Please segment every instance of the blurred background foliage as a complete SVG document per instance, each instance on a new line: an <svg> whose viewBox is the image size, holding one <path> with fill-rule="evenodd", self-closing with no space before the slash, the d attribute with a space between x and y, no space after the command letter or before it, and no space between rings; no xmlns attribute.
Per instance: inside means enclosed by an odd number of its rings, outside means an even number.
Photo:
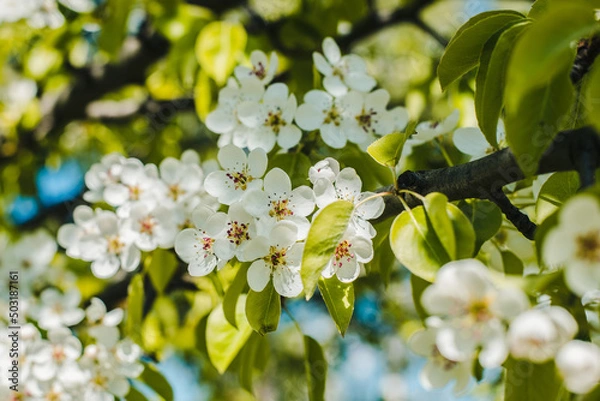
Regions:
<svg viewBox="0 0 600 401"><path fill-rule="evenodd" d="M473 72L442 93L434 73L448 38L471 16L490 9L509 8L526 12L530 1L444 0L128 0L93 0L90 12L76 12L65 2L46 2L43 8L45 27L37 26L26 18L16 19L0 9L0 220L3 230L14 236L40 226L54 233L82 200L84 172L103 155L114 151L157 164L167 156L179 157L184 149L198 150L204 163L214 163L217 136L207 130L202 121L217 103L218 92L238 64L248 64L251 50L276 51L280 61L276 81L285 82L298 99L320 83L311 59L325 36L333 36L343 49L366 58L369 71L392 96L391 106L405 105L412 121L439 120L458 107L461 111L461 126L476 126L473 104ZM375 273L356 282L357 301L354 319L345 338L340 338L321 301L288 301L281 326L267 341L256 334L223 377L208 362L205 337L206 317L220 298L209 278L195 278L193 289L174 286L141 306L145 317L139 336L150 356L161 360L164 373L173 384L177 400L250 400L252 370L261 371L253 386L258 399L302 400L307 398L301 342L303 338L289 316L293 316L304 331L324 345L330 363L327 400L401 400L454 399L449 390L427 394L415 380L423 363L402 343L420 324L412 301L407 272L392 268L395 259L390 252L379 255L369 267ZM317 160L329 155L358 170L368 190L392 183L390 174L353 146L333 152L320 143L310 154L271 155L270 166L284 166L297 184L305 180L308 167ZM446 160L437 141L416 148L404 168L419 169L446 166ZM79 284L85 299L104 290L107 283L91 278L86 263L64 260L80 277ZM485 372L486 378L473 395L478 399L494 399L500 372ZM223 269L222 281L226 287L234 278L235 269ZM458 164L463 156L448 146L449 155ZM243 358L254 358L254 368L247 372ZM60 25L56 13L64 19Z"/></svg>

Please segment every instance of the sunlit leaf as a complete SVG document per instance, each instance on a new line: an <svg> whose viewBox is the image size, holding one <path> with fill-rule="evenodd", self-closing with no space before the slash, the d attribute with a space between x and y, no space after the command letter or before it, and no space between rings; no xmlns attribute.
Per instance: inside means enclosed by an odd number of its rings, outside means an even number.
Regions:
<svg viewBox="0 0 600 401"><path fill-rule="evenodd" d="M262 336L277 329L281 313L281 301L280 296L275 289L271 281L266 286L261 292L257 292L250 290L246 299L246 315L249 323L252 328Z"/></svg>
<svg viewBox="0 0 600 401"><path fill-rule="evenodd" d="M246 287L247 283L247 271L249 267L249 263L240 263L235 277L225 293L223 300L223 308L224 314L227 320L232 326L237 327L237 322L235 321L236 311L236 307L239 297Z"/></svg>
<svg viewBox="0 0 600 401"><path fill-rule="evenodd" d="M344 336L353 315L355 299L354 296L354 288L352 283L343 283L338 280L336 275L328 279L320 278L318 284L319 291L331 316L335 323L338 330L342 336Z"/></svg>
<svg viewBox="0 0 600 401"><path fill-rule="evenodd" d="M198 37L195 49L197 59L201 67L209 76L215 80L218 85L223 85L232 73L239 60L246 46L247 36L245 29L242 24L226 21L216 21L208 24L203 28Z"/></svg>
<svg viewBox="0 0 600 401"><path fill-rule="evenodd" d="M307 378L309 401L324 401L325 386L328 366L322 349L319 343L311 337L304 335L305 357L305 367Z"/></svg>
<svg viewBox="0 0 600 401"><path fill-rule="evenodd" d="M403 133L391 133L380 138L367 147L367 151L373 158L376 161L381 165L393 168L398 164L404 144L407 139L407 135Z"/></svg>
<svg viewBox="0 0 600 401"><path fill-rule="evenodd" d="M144 293L143 274L136 274L131 281L128 288L128 296L127 313L125 325L128 336L138 343L141 343L141 334L140 330L142 326L143 315Z"/></svg>
<svg viewBox="0 0 600 401"><path fill-rule="evenodd" d="M150 363L144 363L144 370L140 376L140 380L141 380L151 388L158 394L166 401L173 401L173 391L171 386L167 380L166 380L161 372L159 372L156 366Z"/></svg>
<svg viewBox="0 0 600 401"><path fill-rule="evenodd" d="M170 281L177 268L178 264L177 259L171 250L158 249L151 253L145 261L145 269L154 287L158 292L161 295Z"/></svg>

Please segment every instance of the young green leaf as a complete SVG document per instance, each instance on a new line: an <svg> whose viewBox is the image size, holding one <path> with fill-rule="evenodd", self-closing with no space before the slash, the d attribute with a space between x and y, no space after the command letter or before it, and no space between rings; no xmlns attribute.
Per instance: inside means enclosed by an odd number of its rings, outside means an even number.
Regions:
<svg viewBox="0 0 600 401"><path fill-rule="evenodd" d="M128 288L128 296L127 315L125 324L126 332L133 340L139 344L141 343L141 336L140 329L142 326L143 315L144 293L143 274L136 274L131 281Z"/></svg>
<svg viewBox="0 0 600 401"><path fill-rule="evenodd" d="M504 397L505 401L541 401L556 400L562 384L562 380L558 375L554 362L547 362L543 364L535 364L527 361L510 359L505 364L506 368L505 391Z"/></svg>
<svg viewBox="0 0 600 401"><path fill-rule="evenodd" d="M595 62L587 77L587 81L584 85L585 89L583 102L586 111L587 121L596 128L596 130L600 132L600 68Z"/></svg>
<svg viewBox="0 0 600 401"><path fill-rule="evenodd" d="M281 313L281 301L280 296L276 291L271 281L265 287L262 292L249 291L246 301L246 315L251 327L262 336L277 329Z"/></svg>
<svg viewBox="0 0 600 401"><path fill-rule="evenodd" d="M462 212L470 222L474 229L475 235L476 235L474 253L476 254L479 250L482 244L494 236L501 227L503 219L503 215L498 206L491 202L486 200L481 200L473 199L471 200L459 202L458 206Z"/></svg>
<svg viewBox="0 0 600 401"><path fill-rule="evenodd" d="M431 222L434 231L451 260L456 260L456 240L451 222L446 209L448 202L447 198L444 194L434 192L427 195L424 201L424 207L428 218Z"/></svg>
<svg viewBox="0 0 600 401"><path fill-rule="evenodd" d="M323 401L324 397L327 371L328 366L324 356L323 350L318 342L309 336L304 336L305 356L305 369L307 377L308 393L310 401Z"/></svg>
<svg viewBox="0 0 600 401"><path fill-rule="evenodd" d="M504 268L504 272L509 275L523 276L524 265L521 259L517 257L514 253L508 250L506 250L501 252L502 256L502 261Z"/></svg>
<svg viewBox="0 0 600 401"><path fill-rule="evenodd" d="M140 380L144 382L166 401L173 401L173 391L171 386L169 383L159 371L155 365L150 363L144 363L144 370L140 376Z"/></svg>
<svg viewBox="0 0 600 401"><path fill-rule="evenodd" d="M309 231L304 250L301 269L301 274L305 295L307 300L311 298L315 290L317 283L322 271L334 254L335 250L347 228L350 218L354 210L354 205L347 201L336 201L322 209L320 213L314 218Z"/></svg>
<svg viewBox="0 0 600 401"><path fill-rule="evenodd" d="M233 326L237 328L237 323L235 319L237 302L239 297L246 287L247 283L247 271L249 267L250 263L239 263L238 271L234 279L228 288L223 299L223 308L224 314L228 322Z"/></svg>
<svg viewBox="0 0 600 401"><path fill-rule="evenodd" d="M241 356L239 370L240 383L244 389L251 393L253 392L253 373L262 337L255 332L253 332L243 349L240 356Z"/></svg>
<svg viewBox="0 0 600 401"><path fill-rule="evenodd" d="M399 163L403 148L408 136L404 133L391 133L380 138L367 147L367 151L373 158L376 161L380 164L387 167L393 168Z"/></svg>
<svg viewBox="0 0 600 401"><path fill-rule="evenodd" d="M421 297L426 288L430 286L431 283L411 273L411 289L412 297L415 307L417 313L420 318L424 321L429 315L423 306L421 302Z"/></svg>
<svg viewBox="0 0 600 401"><path fill-rule="evenodd" d="M154 287L160 295L163 293L165 288L170 281L177 268L178 263L176 258L172 251L170 251L163 249L157 249L151 253L151 255L147 257L144 264L146 272L147 272Z"/></svg>
<svg viewBox="0 0 600 401"><path fill-rule="evenodd" d="M565 69L570 69L575 57L575 48L571 45L576 41L598 30L600 26L596 20L592 6L580 1L570 1L554 5L530 26L532 27L521 35L513 50L506 75L506 86L505 101L508 109L512 111L529 107L527 103L523 104L532 90L546 87L556 76L564 74Z"/></svg>
<svg viewBox="0 0 600 401"><path fill-rule="evenodd" d="M331 316L335 323L338 330L342 336L344 336L353 315L355 298L354 295L354 288L352 283L343 283L338 280L336 275L328 279L320 278L318 284L319 291Z"/></svg>
<svg viewBox="0 0 600 401"><path fill-rule="evenodd" d="M576 193L580 189L579 175L575 172L560 172L552 174L541 187L536 204L536 217L538 222L542 222L549 216L558 210L561 205L570 197Z"/></svg>
<svg viewBox="0 0 600 401"><path fill-rule="evenodd" d="M457 32L451 40L446 49L441 59L438 68L438 76L443 90L450 84L472 69L477 65L481 51L487 40L498 31L511 22L525 18L518 12L506 10L500 10L481 13L467 21Z"/></svg>
<svg viewBox="0 0 600 401"><path fill-rule="evenodd" d="M236 311L236 322L239 324L237 329L228 322L224 315L223 308L221 304L215 307L208 318L206 328L206 345L209 358L214 367L222 374L224 373L242 348L252 333L252 328L246 318L245 310L246 296L242 295L237 302Z"/></svg>
<svg viewBox="0 0 600 401"><path fill-rule="evenodd" d="M504 102L504 94L506 69L515 43L521 33L532 23L528 21L518 21L505 30L497 33L487 41L481 53L480 64L476 80L475 106L478 123L481 130L490 144L497 147L497 125Z"/></svg>
<svg viewBox="0 0 600 401"><path fill-rule="evenodd" d="M140 392L135 388L131 385L128 394L123 398L127 401L147 401L147 398Z"/></svg>

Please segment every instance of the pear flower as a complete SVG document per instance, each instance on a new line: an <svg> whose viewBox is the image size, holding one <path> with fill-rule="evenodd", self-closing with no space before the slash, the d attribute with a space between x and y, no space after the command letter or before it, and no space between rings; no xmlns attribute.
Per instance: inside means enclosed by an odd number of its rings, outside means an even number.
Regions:
<svg viewBox="0 0 600 401"><path fill-rule="evenodd" d="M217 157L220 164L224 169L212 172L206 177L205 186L207 192L211 195L217 198L219 202L226 205L230 205L242 199L242 197L249 189L261 189L262 185L262 177L266 170L268 161L266 153L263 149L259 148L253 150L247 155L243 150L236 146L231 144L223 147L219 150Z"/></svg>
<svg viewBox="0 0 600 401"><path fill-rule="evenodd" d="M91 299L90 304L85 311L87 322L89 325L88 331L89 335L98 341L100 341L108 347L111 348L117 343L120 337L120 332L117 326L121 323L124 314L122 308L116 308L107 313L107 308L103 301L95 297Z"/></svg>
<svg viewBox="0 0 600 401"><path fill-rule="evenodd" d="M81 294L77 289L73 288L63 294L54 288L47 288L40 294L40 304L35 309L33 314L37 319L39 327L47 330L62 327L75 325L83 320L85 313L79 306L81 299Z"/></svg>
<svg viewBox="0 0 600 401"><path fill-rule="evenodd" d="M476 127L470 127L458 128L453 135L453 140L454 144L461 152L471 156L471 160L475 160L485 156L501 148L506 146L505 139L505 132L504 125L500 119L496 136L497 138L498 148L489 144L482 131Z"/></svg>
<svg viewBox="0 0 600 401"><path fill-rule="evenodd" d="M235 77L240 80L251 77L256 77L264 86L270 83L276 74L278 66L278 58L276 53L272 51L268 59L266 54L259 50L254 50L250 56L251 68L244 66L237 66L234 71Z"/></svg>
<svg viewBox="0 0 600 401"><path fill-rule="evenodd" d="M444 387L451 381L455 381L454 388L454 394L457 395L464 392L470 382L472 367L472 360L458 361L447 358L441 354L436 343L439 329L443 326L443 322L437 317L429 317L426 322L428 328L416 332L409 340L409 347L418 354L427 358L427 362L419 376L419 380L422 386L427 390Z"/></svg>
<svg viewBox="0 0 600 401"><path fill-rule="evenodd" d="M175 240L175 250L177 254L184 262L188 263L188 271L193 276L205 276L211 273L215 268L221 269L234 256L235 246L229 240L227 236L228 223L228 218L226 214L221 212L217 212L205 206L199 206L193 214L193 220L196 228L189 228L182 231L178 234Z"/></svg>
<svg viewBox="0 0 600 401"><path fill-rule="evenodd" d="M48 340L42 340L34 351L32 349L31 360L33 362L32 373L35 378L42 381L47 381L57 377L60 373L61 368L65 365L73 363L81 356L83 347L79 339L72 334L71 330L64 327L51 328L48 332Z"/></svg>
<svg viewBox="0 0 600 401"><path fill-rule="evenodd" d="M141 202L132 206L129 217L123 223L128 233L134 240L136 247L143 251L151 251L159 247L165 249L172 247L177 233L177 228L170 209L163 206L151 207L148 203Z"/></svg>
<svg viewBox="0 0 600 401"><path fill-rule="evenodd" d="M575 197L567 201L559 212L558 225L549 231L542 245L542 254L544 262L551 267L564 267L565 280L568 287L579 296L583 296L587 291L600 288L600 206L596 198L591 195L584 194Z"/></svg>
<svg viewBox="0 0 600 401"><path fill-rule="evenodd" d="M376 80L367 73L367 67L365 61L360 57L353 54L342 56L339 47L332 38L328 37L323 40L323 50L324 56L317 52L313 52L313 58L314 64L318 71L324 75L323 85L330 94L337 97L346 94L349 88L363 92L369 92L376 84Z"/></svg>
<svg viewBox="0 0 600 401"><path fill-rule="evenodd" d="M333 182L326 179L319 179L315 182L314 187L315 198L317 206L321 209L337 200L345 200L356 205L356 209L349 223L357 230L358 234L369 238L373 238L377 234L368 220L379 217L383 213L384 207L384 200L380 197L376 197L367 201L364 200L374 195L374 193L368 192L361 192L362 186L362 181L354 169L348 167L339 172Z"/></svg>
<svg viewBox="0 0 600 401"><path fill-rule="evenodd" d="M419 146L434 139L435 138L451 132L455 129L459 121L460 114L458 110L454 110L451 114L441 121L428 121L419 123L415 130L415 134L410 137L403 146L402 156L406 157L412 153L412 149L416 146Z"/></svg>
<svg viewBox="0 0 600 401"><path fill-rule="evenodd" d="M382 136L391 133L394 129L395 123L393 114L386 110L387 104L390 98L389 92L383 89L378 90L365 94L356 91L352 91L343 96L348 107L345 112L351 117L343 120L342 125L342 129L350 141L357 144L371 143L375 139L375 135Z"/></svg>
<svg viewBox="0 0 600 401"><path fill-rule="evenodd" d="M447 263L441 267L433 284L424 291L421 301L424 307L430 314L441 317L443 322L436 337L436 344L440 352L444 357L454 361L467 361L472 357L477 349L482 348L478 358L482 366L487 368L500 366L509 354L505 338L506 334L505 322L510 320L528 307L528 301L524 293L520 290L510 288L498 289L491 280L488 269L477 259L466 259Z"/></svg>
<svg viewBox="0 0 600 401"><path fill-rule="evenodd" d="M600 347L592 343L578 340L572 340L561 348L556 357L556 365L564 380L565 387L572 393L581 394L586 394L600 384Z"/></svg>
<svg viewBox="0 0 600 401"><path fill-rule="evenodd" d="M354 281L359 276L362 265L372 260L373 256L373 245L371 239L360 236L353 228L349 227L338 244L332 257L323 271L322 276L326 278L330 278L335 274L341 282L348 283Z"/></svg>
<svg viewBox="0 0 600 401"><path fill-rule="evenodd" d="M93 164L84 176L85 182L88 189L83 195L84 200L91 203L103 201L105 198L104 192L107 186L119 183L121 174L126 160L123 156L117 153L111 153L103 157L99 163ZM136 159L129 159L130 162Z"/></svg>
<svg viewBox="0 0 600 401"><path fill-rule="evenodd" d="M198 162L198 155L192 151L186 151L182 156L182 160L178 160L174 158L170 157L164 159L159 166L160 177L165 186L161 186L166 192L162 198L166 200L170 206L175 206L185 202L194 196L200 193L203 187L204 174Z"/></svg>
<svg viewBox="0 0 600 401"><path fill-rule="evenodd" d="M507 338L512 356L519 359L526 359L536 363L542 363L547 361L553 359L560 347L562 346L574 337L578 328L575 320L568 311L561 307L555 306L551 306L529 310L516 317L512 322L509 329Z"/></svg>
<svg viewBox="0 0 600 401"><path fill-rule="evenodd" d="M74 223L69 223L60 227L57 234L57 239L59 244L66 249L66 253L69 257L76 258L81 258L82 250L80 249L81 241L85 237L99 234L99 230L96 219L96 214L93 209L85 205L81 205L76 207L73 213L73 217Z"/></svg>
<svg viewBox="0 0 600 401"><path fill-rule="evenodd" d="M256 259L251 265L247 272L248 284L253 291L262 292L272 277L275 290L284 297L296 297L301 293L303 288L300 273L300 266L304 247L304 243L295 242L298 236L296 225L288 221L280 221L273 226L267 237L259 237L248 246L247 254L250 259Z"/></svg>
<svg viewBox="0 0 600 401"><path fill-rule="evenodd" d="M334 182L336 178L340 171L340 166L338 161L331 157L327 157L309 168L309 173L308 173L310 182L314 184L320 179L325 179L330 182Z"/></svg>
<svg viewBox="0 0 600 401"><path fill-rule="evenodd" d="M279 168L274 168L265 175L264 182L264 191L256 189L250 190L244 199L244 206L248 212L255 217L260 219L261 224L265 227L264 230L269 231L275 222L286 221L294 223L297 227L298 239L303 239L307 237L310 224L307 217L314 209L314 195L312 189L307 186L301 186L292 190L292 184L290 179L286 172Z"/></svg>

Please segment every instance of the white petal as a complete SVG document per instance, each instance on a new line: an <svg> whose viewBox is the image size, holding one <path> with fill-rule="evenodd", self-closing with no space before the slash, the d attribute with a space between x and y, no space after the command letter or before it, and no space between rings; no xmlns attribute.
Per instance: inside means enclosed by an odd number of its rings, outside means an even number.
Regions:
<svg viewBox="0 0 600 401"><path fill-rule="evenodd" d="M473 156L478 156L485 155L486 151L491 145L488 143L480 129L475 127L468 127L466 128L460 128L455 131L453 135L453 141L455 146L463 153Z"/></svg>
<svg viewBox="0 0 600 401"><path fill-rule="evenodd" d="M344 95L348 92L348 88L342 79L337 75L326 76L323 80L323 86L329 93L335 97L339 97Z"/></svg>
<svg viewBox="0 0 600 401"><path fill-rule="evenodd" d="M267 194L271 196L272 200L278 199L284 195L286 199L290 195L291 191L291 180L286 172L279 168L274 168L265 175L264 180L264 189Z"/></svg>
<svg viewBox="0 0 600 401"><path fill-rule="evenodd" d="M272 229L269 236L269 243L277 248L287 248L296 242L298 229L294 224L287 221L281 221L276 224Z"/></svg>
<svg viewBox="0 0 600 401"><path fill-rule="evenodd" d="M277 140L278 145L283 149L288 149L298 145L302 136L300 129L294 125L289 124L283 127L282 127L278 135Z"/></svg>
<svg viewBox="0 0 600 401"><path fill-rule="evenodd" d="M208 129L216 133L221 134L229 132L235 127L236 122L232 112L230 110L220 109L219 108L208 114L205 123Z"/></svg>
<svg viewBox="0 0 600 401"><path fill-rule="evenodd" d="M352 282L357 279L360 273L360 268L359 264L355 258L349 261L344 259L340 261L341 265L337 270L336 274L339 280L344 283L348 283Z"/></svg>
<svg viewBox="0 0 600 401"><path fill-rule="evenodd" d="M257 292L261 292L266 286L270 279L271 271L270 269L263 260L257 260L250 266L247 272L247 280L250 287L253 291Z"/></svg>
<svg viewBox="0 0 600 401"><path fill-rule="evenodd" d="M205 254L204 257L196 258L189 264L188 269L189 274L193 276L205 276L211 273L214 269L217 264L217 259L215 255L211 254Z"/></svg>
<svg viewBox="0 0 600 401"><path fill-rule="evenodd" d="M347 139L340 127L332 123L328 123L321 126L320 130L323 141L329 146L335 149L339 149L343 148L346 144Z"/></svg>
<svg viewBox="0 0 600 401"><path fill-rule="evenodd" d="M120 264L118 258L114 256L108 256L101 259L92 262L91 267L92 273L97 277L102 279L109 278L115 275L119 268Z"/></svg>
<svg viewBox="0 0 600 401"><path fill-rule="evenodd" d="M270 152L274 147L277 139L275 134L272 130L267 128L262 128L264 129L259 129L253 132L248 135L248 148L252 150L257 149L262 149L266 152Z"/></svg>
<svg viewBox="0 0 600 401"><path fill-rule="evenodd" d="M262 177L266 170L268 161L266 153L264 149L259 148L251 151L248 156L248 173L253 177L257 178Z"/></svg>
<svg viewBox="0 0 600 401"><path fill-rule="evenodd" d="M299 127L306 131L311 131L316 129L320 127L324 119L322 111L318 109L313 105L308 103L303 103L305 104L300 105L296 111L295 120Z"/></svg>
<svg viewBox="0 0 600 401"><path fill-rule="evenodd" d="M112 206L117 206L121 205L126 202L129 198L129 190L126 186L119 184L111 184L106 187L104 191L103 196L106 202Z"/></svg>
<svg viewBox="0 0 600 401"><path fill-rule="evenodd" d="M331 75L333 73L333 69L329 63L322 54L318 53L319 52L314 52L313 55L313 61L316 68L316 69L324 75L327 76Z"/></svg>
<svg viewBox="0 0 600 401"><path fill-rule="evenodd" d="M277 292L281 295L285 297L296 297L301 293L303 288L301 279L299 271L293 270L285 266L279 266L273 273L273 284Z"/></svg>
<svg viewBox="0 0 600 401"><path fill-rule="evenodd" d="M337 64L341 59L341 53L340 49L336 43L331 37L326 37L323 41L322 45L324 54L328 61L332 64Z"/></svg>
<svg viewBox="0 0 600 401"><path fill-rule="evenodd" d="M349 87L355 90L363 92L368 92L375 87L376 83L376 79L365 73L356 72L358 73L351 72L345 76L344 81Z"/></svg>
<svg viewBox="0 0 600 401"><path fill-rule="evenodd" d="M243 150L238 147L234 145L226 145L219 150L217 157L219 163L225 170L232 171L242 171L246 165L247 158L246 154Z"/></svg>

